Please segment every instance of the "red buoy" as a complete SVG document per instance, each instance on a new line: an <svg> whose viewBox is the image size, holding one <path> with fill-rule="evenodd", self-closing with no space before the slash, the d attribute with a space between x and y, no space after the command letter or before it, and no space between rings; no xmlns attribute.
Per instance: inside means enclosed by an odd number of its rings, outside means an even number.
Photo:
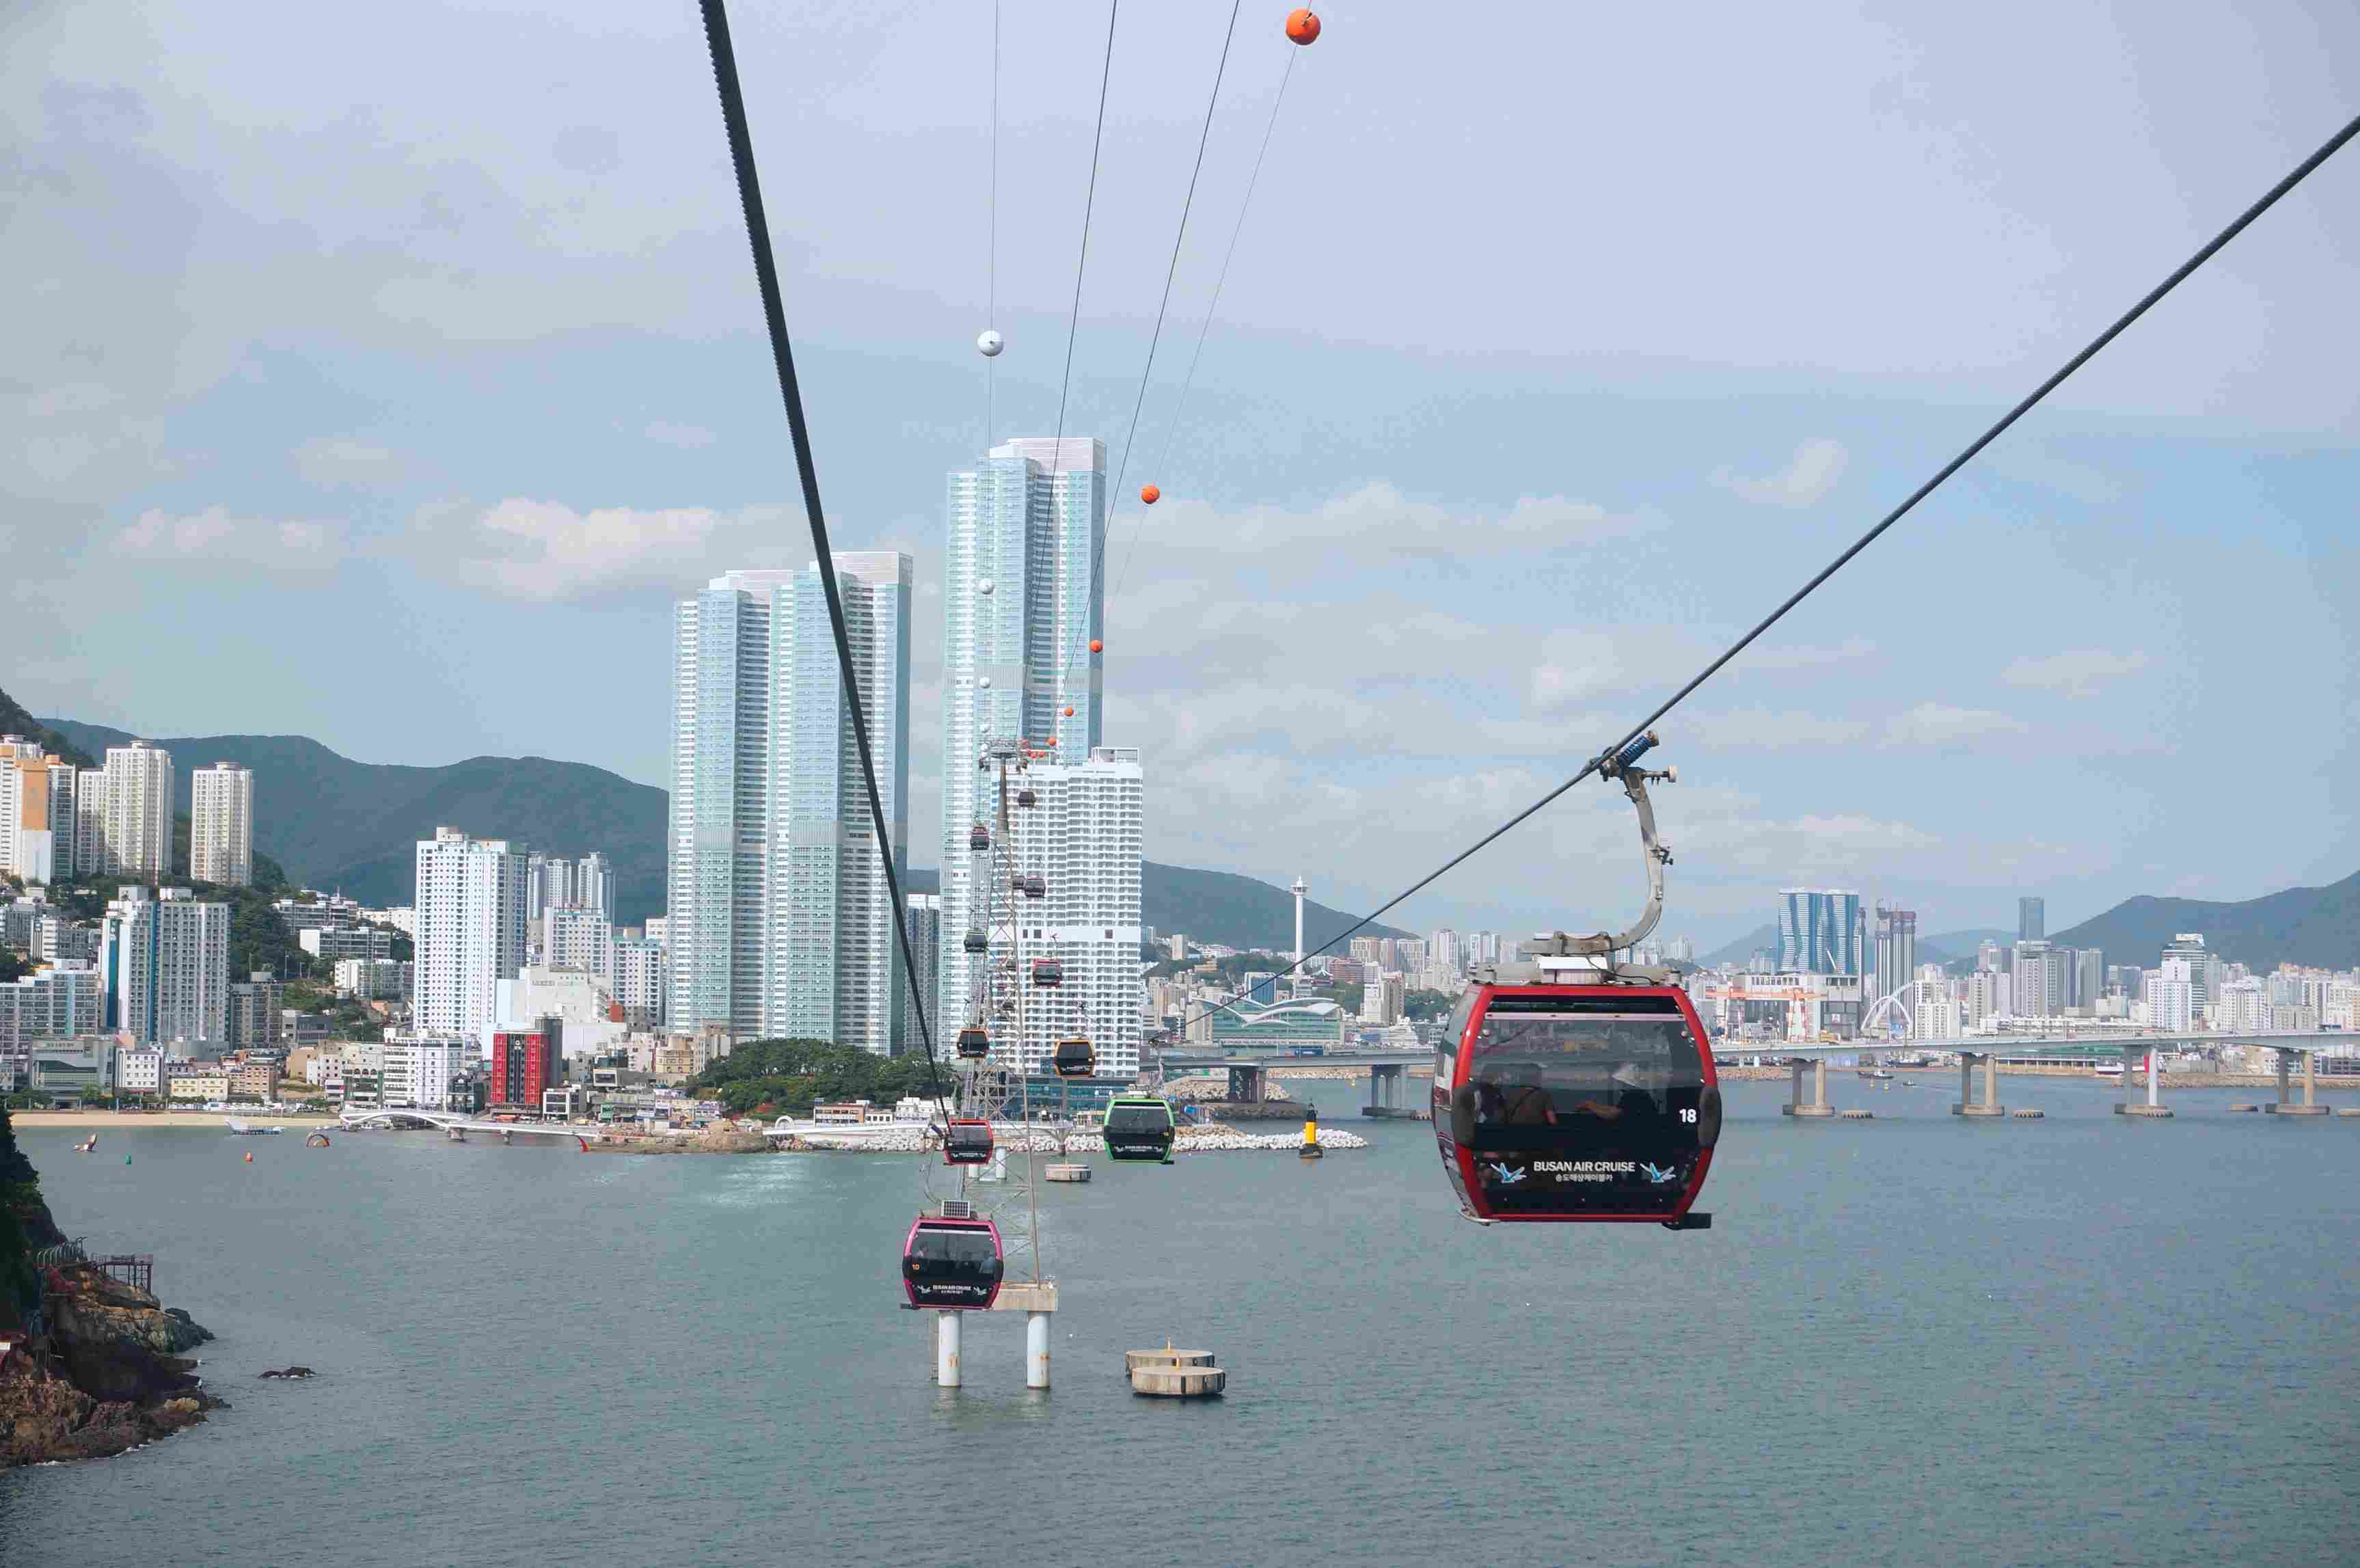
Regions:
<svg viewBox="0 0 2360 1568"><path fill-rule="evenodd" d="M1160 488L1152 483L1143 486L1140 492L1140 499L1143 504L1153 505L1160 498Z"/></svg>
<svg viewBox="0 0 2360 1568"><path fill-rule="evenodd" d="M1096 653L1103 652L1103 643L1101 640L1091 639L1088 644L1089 652Z"/></svg>
<svg viewBox="0 0 2360 1568"><path fill-rule="evenodd" d="M1293 10L1286 18L1285 32L1290 40L1300 46L1307 46L1317 39L1321 30L1320 18L1310 9L1306 7Z"/></svg>

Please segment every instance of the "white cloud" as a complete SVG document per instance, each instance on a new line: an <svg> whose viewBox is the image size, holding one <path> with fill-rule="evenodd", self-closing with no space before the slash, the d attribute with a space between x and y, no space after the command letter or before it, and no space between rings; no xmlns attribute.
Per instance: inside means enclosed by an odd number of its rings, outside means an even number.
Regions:
<svg viewBox="0 0 2360 1568"><path fill-rule="evenodd" d="M314 484L363 486L390 482L404 476L405 465L393 450L350 437L321 437L307 441L294 450L293 456L297 469L306 480Z"/></svg>
<svg viewBox="0 0 2360 1568"><path fill-rule="evenodd" d="M792 565L809 557L793 514L768 507L725 512L705 508L654 509L599 508L582 512L563 503L512 497L479 512L441 506L421 511L422 536L448 541L432 554L463 582L506 597L542 603L626 592L676 592L694 587L721 571L738 567Z"/></svg>
<svg viewBox="0 0 2360 1568"><path fill-rule="evenodd" d="M1848 462L1847 452L1841 444L1830 438L1814 437L1802 442L1784 471L1760 478L1742 478L1724 467L1714 474L1712 482L1751 502L1802 508L1817 501L1830 492L1839 481Z"/></svg>
<svg viewBox="0 0 2360 1568"><path fill-rule="evenodd" d="M2011 685L2062 692L2078 699L2093 696L2102 685L2142 671L2149 662L2146 654L2136 651L2126 654L2092 649L2068 651L2039 658L2020 657L2008 664L2001 675Z"/></svg>
<svg viewBox="0 0 2360 1568"><path fill-rule="evenodd" d="M1363 556L1387 552L1444 549L1460 556L1556 549L1650 532L1658 525L1651 517L1611 513L1601 506L1559 496L1520 499L1504 510L1415 500L1381 480L1368 484L1308 509L1260 506L1225 511L1187 497L1167 496L1149 520L1134 507L1124 509L1114 523L1114 533L1126 539L1138 530L1141 542L1166 554L1210 554L1227 556L1306 553L1328 558L1340 544Z"/></svg>
<svg viewBox="0 0 2360 1568"><path fill-rule="evenodd" d="M715 433L705 428L663 421L655 421L645 426L643 433L648 439L660 444L684 449L694 449L712 446L717 439Z"/></svg>
<svg viewBox="0 0 2360 1568"><path fill-rule="evenodd" d="M1788 670L1808 668L1867 657L1877 652L1875 643L1855 635L1834 646L1754 646L1739 658L1736 664L1758 670Z"/></svg>
<svg viewBox="0 0 2360 1568"><path fill-rule="evenodd" d="M1874 734L1874 726L1866 721L1755 708L1712 714L1692 715L1677 720L1681 727L1704 744L1773 750L1859 744Z"/></svg>
<svg viewBox="0 0 2360 1568"><path fill-rule="evenodd" d="M1964 708L1924 701L1887 721L1884 743L1889 746L1951 747L1980 740L2028 733L2029 725L1996 711Z"/></svg>
<svg viewBox="0 0 2360 1568"><path fill-rule="evenodd" d="M295 571L324 569L337 565L344 556L344 539L338 525L310 521L270 521L235 518L220 505L192 514L174 515L152 508L108 541L113 554L129 559L178 563L231 564Z"/></svg>

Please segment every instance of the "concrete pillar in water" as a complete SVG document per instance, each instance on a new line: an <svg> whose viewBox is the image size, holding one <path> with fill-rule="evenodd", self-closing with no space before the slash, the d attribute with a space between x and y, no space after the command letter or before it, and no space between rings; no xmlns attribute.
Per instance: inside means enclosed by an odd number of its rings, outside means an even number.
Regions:
<svg viewBox="0 0 2360 1568"><path fill-rule="evenodd" d="M1026 1337L1026 1387L1043 1389L1050 1387L1050 1363L1049 1331L1052 1316L1047 1312L1032 1311L1027 1314Z"/></svg>
<svg viewBox="0 0 2360 1568"><path fill-rule="evenodd" d="M1984 1091L1983 1103L1988 1109L1995 1111L1999 1104L1996 1088L1996 1051L1984 1055Z"/></svg>
<svg viewBox="0 0 2360 1568"><path fill-rule="evenodd" d="M1971 1053L1961 1051L1961 1106L1973 1102L1972 1073L1974 1056Z"/></svg>
<svg viewBox="0 0 2360 1568"><path fill-rule="evenodd" d="M2159 1106L2158 1055L2151 1047L2147 1056L2147 1104L2151 1109Z"/></svg>
<svg viewBox="0 0 2360 1568"><path fill-rule="evenodd" d="M1826 1090L1827 1077L1827 1059L1822 1056L1817 1059L1814 1066L1813 1107L1823 1111L1828 1105Z"/></svg>
<svg viewBox="0 0 2360 1568"><path fill-rule="evenodd" d="M943 1387L958 1387L961 1383L960 1350L961 1346L961 1312L950 1310L939 1310L937 1313L936 1346L937 1354L937 1386Z"/></svg>
<svg viewBox="0 0 2360 1568"><path fill-rule="evenodd" d="M2316 1052L2305 1049L2302 1053L2303 1064L2303 1094L2302 1104L2307 1108L2313 1107L2316 1083L2315 1069Z"/></svg>

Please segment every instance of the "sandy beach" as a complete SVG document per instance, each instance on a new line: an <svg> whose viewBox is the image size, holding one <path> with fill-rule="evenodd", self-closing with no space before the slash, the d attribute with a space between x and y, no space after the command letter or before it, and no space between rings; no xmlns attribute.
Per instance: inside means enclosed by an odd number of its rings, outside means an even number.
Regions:
<svg viewBox="0 0 2360 1568"><path fill-rule="evenodd" d="M188 1127L224 1129L227 1115L234 1115L254 1126L281 1126L292 1129L336 1126L339 1119L329 1114L267 1113L246 1111L234 1113L181 1111L156 1113L120 1113L102 1109L70 1112L17 1110L10 1113L14 1126L19 1130L47 1128L137 1131L141 1129Z"/></svg>

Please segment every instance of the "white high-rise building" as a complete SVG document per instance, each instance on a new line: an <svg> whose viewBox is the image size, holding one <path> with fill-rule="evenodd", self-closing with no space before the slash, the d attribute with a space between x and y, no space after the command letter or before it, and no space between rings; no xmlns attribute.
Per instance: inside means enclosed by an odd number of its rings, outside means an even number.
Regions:
<svg viewBox="0 0 2360 1568"><path fill-rule="evenodd" d="M946 487L942 702L940 892L945 930L936 996L941 1006L959 1014L972 1006L975 959L946 935L990 924L975 881L978 869L991 862L969 854L967 837L974 824L995 820L997 777L978 765L989 740L1054 743L1054 756L1068 765L1082 765L1101 742L1101 652L1107 475L1104 442L1088 437L1016 439L992 448L976 469L950 474Z"/></svg>
<svg viewBox="0 0 2360 1568"><path fill-rule="evenodd" d="M743 1034L823 1038L888 1055L902 1047L902 988L895 982L894 919L817 565L799 570L732 571L676 609L674 758L666 933L672 970L669 1023L680 1028L723 1023ZM897 553L843 553L833 557L896 872L906 868L910 557Z"/></svg>
<svg viewBox="0 0 2360 1568"><path fill-rule="evenodd" d="M123 887L104 916L101 970L111 999L111 1025L138 1044L165 1046L176 1060L219 1049L227 1043L229 905L195 900L187 888L166 888L151 896L148 889L134 884Z"/></svg>
<svg viewBox="0 0 2360 1568"><path fill-rule="evenodd" d="M104 768L82 771L77 785L78 866L89 874L161 877L172 873L174 773L171 755L142 740L108 749Z"/></svg>
<svg viewBox="0 0 2360 1568"><path fill-rule="evenodd" d="M623 939L614 945L613 994L617 1003L626 1010L628 1025L637 1030L659 1029L666 1025L665 1006L668 972L666 949L660 941Z"/></svg>
<svg viewBox="0 0 2360 1568"><path fill-rule="evenodd" d="M381 1053L382 1102L385 1106L433 1110L453 1109L452 1086L475 1062L478 1048L475 1041L466 1037L391 1035L383 1043Z"/></svg>
<svg viewBox="0 0 2360 1568"><path fill-rule="evenodd" d="M613 928L602 910L585 908L552 908L546 911L540 921L539 962L544 967L575 969L611 981L615 977L616 946Z"/></svg>
<svg viewBox="0 0 2360 1568"><path fill-rule="evenodd" d="M497 1022L496 988L500 981L514 978L524 961L528 930L525 910L529 868L527 856L503 840L474 840L458 828L440 827L434 839L417 843L415 964L413 1022L422 1035L477 1036L486 1026Z"/></svg>
<svg viewBox="0 0 2360 1568"><path fill-rule="evenodd" d="M192 880L237 886L252 884L252 807L253 776L251 771L224 761L193 772L190 875Z"/></svg>
<svg viewBox="0 0 2360 1568"><path fill-rule="evenodd" d="M1024 777L1036 795L1037 806L1023 812L1016 835L1017 873L1042 878L1044 896L1015 901L1019 950L1028 969L1042 959L1054 959L1062 968L1061 984L1052 989L1032 985L1025 998L1021 1045L1024 1068L1041 1072L1060 1038L1086 1036L1094 1040L1098 1075L1129 1079L1139 1071L1142 953L1141 883L1144 774L1137 748L1097 747L1080 765L1035 764Z"/></svg>
<svg viewBox="0 0 2360 1568"><path fill-rule="evenodd" d="M575 864L573 891L574 906L598 911L611 920L616 905L615 898L616 874L611 861L601 852L595 851L581 858Z"/></svg>
<svg viewBox="0 0 2360 1568"><path fill-rule="evenodd" d="M527 888L527 917L536 925L552 908L575 908L574 882L576 868L575 861L535 851L528 856Z"/></svg>

